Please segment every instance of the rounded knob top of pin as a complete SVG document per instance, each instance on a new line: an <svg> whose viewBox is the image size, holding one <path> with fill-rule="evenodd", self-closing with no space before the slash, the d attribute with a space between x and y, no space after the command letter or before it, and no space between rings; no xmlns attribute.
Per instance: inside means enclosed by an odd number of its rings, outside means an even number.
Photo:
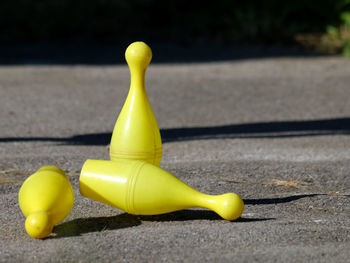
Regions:
<svg viewBox="0 0 350 263"><path fill-rule="evenodd" d="M135 42L131 44L130 44L126 50L125 54L125 58L127 62L130 67L141 67L144 69L146 69L150 62L152 58L152 53L151 49L146 43L142 42Z"/></svg>
<svg viewBox="0 0 350 263"><path fill-rule="evenodd" d="M25 226L27 233L31 236L35 238L44 238L48 236L52 232L53 226L53 225L47 213L45 212L36 212L34 213L29 215L26 220L25 222Z"/></svg>

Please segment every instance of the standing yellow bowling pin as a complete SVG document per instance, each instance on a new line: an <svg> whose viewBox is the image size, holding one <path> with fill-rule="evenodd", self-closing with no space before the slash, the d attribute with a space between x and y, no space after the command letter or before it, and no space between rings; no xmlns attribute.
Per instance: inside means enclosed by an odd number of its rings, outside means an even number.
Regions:
<svg viewBox="0 0 350 263"><path fill-rule="evenodd" d="M145 89L145 72L152 58L152 52L148 45L142 42L133 42L127 49L125 53L125 57L130 69L131 79L130 89L126 100L114 128L110 146L110 156L111 160L122 159L143 160L155 165L159 166L162 154L162 145L161 138L157 122L151 108Z"/></svg>
<svg viewBox="0 0 350 263"><path fill-rule="evenodd" d="M82 169L79 181L80 193L84 196L92 199L112 206L125 211L131 214L142 215L150 215L161 214L188 208L197 207L207 208L213 210L223 218L227 220L234 220L240 217L244 209L244 204L241 198L237 194L229 193L214 196L201 193L186 184L173 175L158 167L150 164L144 161L122 160L111 161L95 160L87 160Z"/></svg>
<svg viewBox="0 0 350 263"><path fill-rule="evenodd" d="M65 218L72 209L74 200L74 193L71 185L66 175L60 168L53 166L44 166L35 173L26 179L19 192L19 204L22 211L26 217L25 226L27 233L34 238L46 238L52 231L53 227Z"/></svg>

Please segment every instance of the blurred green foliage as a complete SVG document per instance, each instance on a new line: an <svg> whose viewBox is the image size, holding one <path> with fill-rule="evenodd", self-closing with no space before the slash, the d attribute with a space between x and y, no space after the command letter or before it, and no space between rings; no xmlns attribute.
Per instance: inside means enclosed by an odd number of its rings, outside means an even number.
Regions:
<svg viewBox="0 0 350 263"><path fill-rule="evenodd" d="M339 2L337 7L338 15L339 19L336 24L331 24L326 26L325 32L318 34L306 33L300 33L296 35L296 40L304 46L310 48L323 52L330 53L342 53L346 57L350 57L350 0L344 0Z"/></svg>
<svg viewBox="0 0 350 263"><path fill-rule="evenodd" d="M344 22L341 26L337 27L333 26L329 26L328 25L326 33L322 36L320 46L321 46L320 50L332 53L337 53L342 52L344 56L349 57L350 57L350 12L344 12L341 16Z"/></svg>
<svg viewBox="0 0 350 263"><path fill-rule="evenodd" d="M190 43L199 39L223 43L228 43L236 41L283 42L293 41L296 34L305 33L323 32L330 25L337 29L343 20L348 28L350 0L284 0L249 0L245 1L225 0L210 1L160 0L21 0L12 1L3 0L0 5L0 41L70 40L89 40L100 41L139 37ZM332 35L334 30L329 27L329 34ZM343 45L348 48L348 42Z"/></svg>

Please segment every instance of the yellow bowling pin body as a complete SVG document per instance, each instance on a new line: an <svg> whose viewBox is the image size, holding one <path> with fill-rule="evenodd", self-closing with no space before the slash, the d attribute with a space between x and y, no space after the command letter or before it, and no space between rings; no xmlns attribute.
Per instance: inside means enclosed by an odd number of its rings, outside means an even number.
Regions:
<svg viewBox="0 0 350 263"><path fill-rule="evenodd" d="M125 53L125 57L129 66L131 78L130 89L126 100L114 128L110 146L110 156L111 160L122 159L143 160L158 166L160 165L162 153L162 147L161 138L157 122L154 115L147 96L144 83L146 69L152 58L152 51L144 42L133 42L127 49Z"/></svg>
<svg viewBox="0 0 350 263"><path fill-rule="evenodd" d="M66 175L60 168L52 166L44 166L35 173L26 179L21 188L18 195L20 208L26 217L25 227L28 234L35 238L43 238L48 236L52 231L53 227L65 218L72 209L74 201L74 193L71 185Z"/></svg>
<svg viewBox="0 0 350 263"><path fill-rule="evenodd" d="M236 194L230 193L214 196L201 193L186 184L173 175L158 167L150 164L144 161L122 160L111 161L93 160L87 160L82 169L80 177L80 193L84 196L110 205L125 211L131 214L142 215L150 215L161 214L194 207L201 207L210 209L214 211L226 220L234 220L241 216L244 209L244 204L241 198Z"/></svg>

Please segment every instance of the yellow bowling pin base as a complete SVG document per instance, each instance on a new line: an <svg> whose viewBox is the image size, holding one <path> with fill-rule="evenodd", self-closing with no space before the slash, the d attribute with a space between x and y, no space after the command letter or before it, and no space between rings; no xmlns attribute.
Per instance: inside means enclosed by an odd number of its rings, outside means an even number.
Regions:
<svg viewBox="0 0 350 263"><path fill-rule="evenodd" d="M133 42L127 49L125 53L126 60L129 66L131 78L130 85L130 89L126 100L114 127L110 147L110 156L111 160L123 159L138 160L142 160L158 166L160 165L162 154L162 143L158 125L149 102L146 92L144 82L146 69L152 58L152 52L148 45L142 42Z"/></svg>
<svg viewBox="0 0 350 263"><path fill-rule="evenodd" d="M240 217L244 209L244 204L241 198L236 194L230 193L214 196L201 193L186 184L173 175L158 167L143 161L123 160L108 161L94 160L87 160L82 169L79 182L80 193L84 196L92 199L112 206L125 211L131 214L142 215L152 215L161 214L194 207L201 207L213 210L223 218L227 220L234 220Z"/></svg>
<svg viewBox="0 0 350 263"><path fill-rule="evenodd" d="M53 166L44 166L35 173L26 179L21 188L18 195L20 208L26 217L25 226L27 233L34 238L46 238L52 231L53 227L65 218L72 209L74 201L74 193L66 175L60 168Z"/></svg>

